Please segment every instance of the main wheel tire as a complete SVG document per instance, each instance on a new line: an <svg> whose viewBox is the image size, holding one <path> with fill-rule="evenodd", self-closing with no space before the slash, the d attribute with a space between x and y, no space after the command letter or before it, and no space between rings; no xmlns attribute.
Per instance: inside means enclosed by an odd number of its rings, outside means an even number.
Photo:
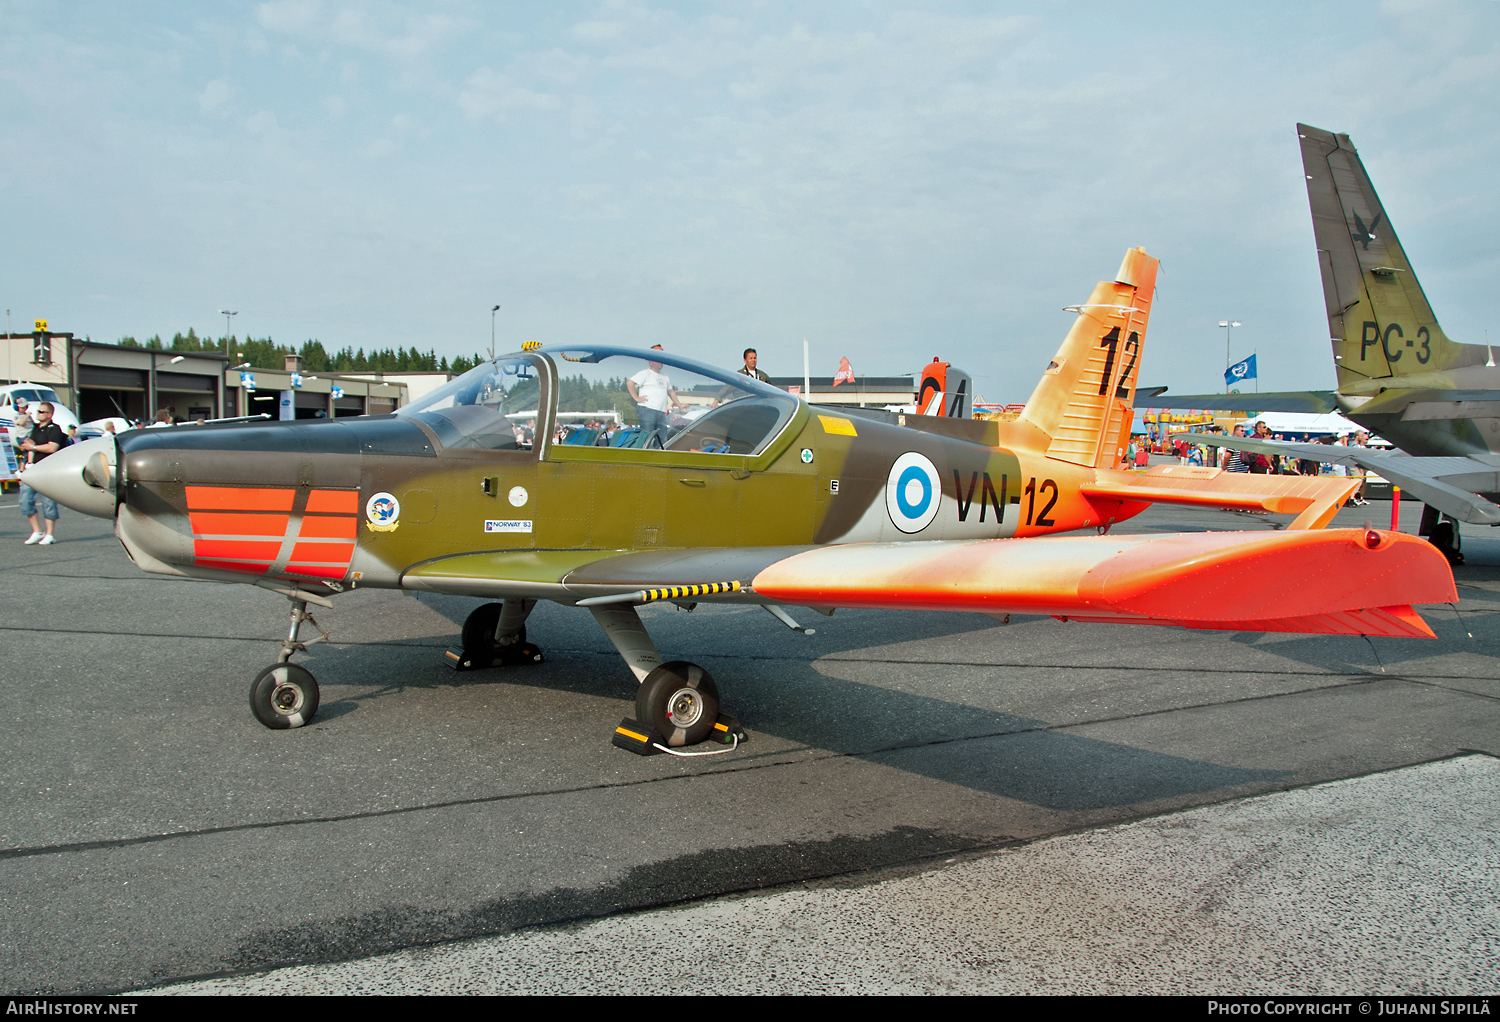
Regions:
<svg viewBox="0 0 1500 1022"><path fill-rule="evenodd" d="M488 666L501 656L502 647L495 642L495 634L503 607L502 603L492 602L477 607L466 619L461 631L461 644L466 655L478 665ZM526 632L523 624L516 639L517 644L525 644Z"/></svg>
<svg viewBox="0 0 1500 1022"><path fill-rule="evenodd" d="M289 729L303 726L313 719L319 706L320 694L318 685L310 672L298 665L290 663L277 663L266 668L256 676L250 689L249 700L252 711L259 722L270 729Z"/></svg>
<svg viewBox="0 0 1500 1022"><path fill-rule="evenodd" d="M639 686L636 698L636 720L649 727L670 747L681 747L698 743L709 735L719 714L719 693L711 676L700 666L684 661L673 661L661 665L649 673Z"/></svg>
<svg viewBox="0 0 1500 1022"><path fill-rule="evenodd" d="M466 618L461 631L461 644L466 655L480 662L486 662L492 657L495 645L494 636L503 604L492 602L479 606Z"/></svg>
<svg viewBox="0 0 1500 1022"><path fill-rule="evenodd" d="M1454 522L1444 519L1435 525L1429 538L1431 543L1440 550L1451 565L1460 565L1465 561L1461 552L1461 541L1458 529Z"/></svg>

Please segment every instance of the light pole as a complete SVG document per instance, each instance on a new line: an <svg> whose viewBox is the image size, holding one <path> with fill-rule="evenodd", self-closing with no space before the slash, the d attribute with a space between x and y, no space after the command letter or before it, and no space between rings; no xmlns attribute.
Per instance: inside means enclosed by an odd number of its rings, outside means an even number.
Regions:
<svg viewBox="0 0 1500 1022"><path fill-rule="evenodd" d="M492 309L492 336L489 354L492 361L495 356L495 318L496 314L501 307L498 303Z"/></svg>
<svg viewBox="0 0 1500 1022"><path fill-rule="evenodd" d="M1218 323L1219 327L1226 329L1226 362L1225 369L1226 375L1230 365L1230 345L1232 334L1232 329L1243 325L1238 321L1225 320ZM1226 378L1225 388L1227 394L1229 391L1229 384Z"/></svg>
<svg viewBox="0 0 1500 1022"><path fill-rule="evenodd" d="M157 401L157 363L158 353L154 348L151 352L150 373L148 401L154 407ZM179 363L185 360L185 356L179 355L169 360L169 365ZM148 414L154 418L156 412L148 410Z"/></svg>
<svg viewBox="0 0 1500 1022"><path fill-rule="evenodd" d="M230 343L231 317L238 315L237 311L226 310L220 309L219 313L226 316L225 352L226 360L230 355Z"/></svg>

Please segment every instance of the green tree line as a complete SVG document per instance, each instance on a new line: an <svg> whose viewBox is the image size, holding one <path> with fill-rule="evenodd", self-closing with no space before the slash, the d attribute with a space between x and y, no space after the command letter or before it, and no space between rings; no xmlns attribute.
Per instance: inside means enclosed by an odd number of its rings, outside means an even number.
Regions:
<svg viewBox="0 0 1500 1022"><path fill-rule="evenodd" d="M451 361L446 357L438 357L433 349L423 353L416 348L356 349L349 345L330 354L318 340L309 339L298 348L276 343L271 337L238 339L230 336L230 354L256 368L283 369L286 355L300 354L305 372L362 373L382 372L389 373L436 371L460 374L478 365L482 358L476 353L473 357L458 356ZM120 346L179 352L224 352L223 338L199 337L191 327L186 334L176 332L168 342L157 334L140 342L133 336L121 337Z"/></svg>
<svg viewBox="0 0 1500 1022"><path fill-rule="evenodd" d="M624 421L630 424L638 423L636 402L629 397L624 378L612 378L606 382L591 382L580 374L572 377L560 377L559 387L558 411L595 412L613 410L621 413Z"/></svg>

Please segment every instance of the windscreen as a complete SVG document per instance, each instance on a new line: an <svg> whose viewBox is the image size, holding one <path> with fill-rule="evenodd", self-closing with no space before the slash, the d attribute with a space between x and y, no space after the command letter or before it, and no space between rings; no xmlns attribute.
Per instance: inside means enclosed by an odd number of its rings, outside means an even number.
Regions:
<svg viewBox="0 0 1500 1022"><path fill-rule="evenodd" d="M540 369L528 358L507 358L484 363L396 412L400 416L420 421L431 427L444 447L465 449L518 450L531 448L540 396Z"/></svg>

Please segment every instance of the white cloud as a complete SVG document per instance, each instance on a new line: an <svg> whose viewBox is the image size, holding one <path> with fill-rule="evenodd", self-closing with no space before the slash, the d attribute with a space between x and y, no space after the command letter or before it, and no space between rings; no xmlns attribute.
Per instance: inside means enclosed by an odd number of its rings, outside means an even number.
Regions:
<svg viewBox="0 0 1500 1022"><path fill-rule="evenodd" d="M572 34L580 40L590 43L600 43L611 42L619 38L624 34L625 24L621 21L608 21L593 20L575 24L571 30Z"/></svg>
<svg viewBox="0 0 1500 1022"><path fill-rule="evenodd" d="M470 19L439 12L421 4L415 10L404 10L394 4L344 5L322 3L315 0L273 0L258 6L256 15L259 25L268 31L356 48L380 55L401 64L424 58L455 39L472 26Z"/></svg>
<svg viewBox="0 0 1500 1022"><path fill-rule="evenodd" d="M549 110L558 108L562 103L557 96L538 92L515 83L510 76L485 67L472 74L466 82L466 87L458 96L457 103L467 116L474 119L489 118L504 120L511 112L525 110Z"/></svg>
<svg viewBox="0 0 1500 1022"><path fill-rule="evenodd" d="M198 95L198 101L200 108L206 112L215 112L226 104L234 92L228 82L223 79L216 79L209 82Z"/></svg>
<svg viewBox="0 0 1500 1022"><path fill-rule="evenodd" d="M391 140L382 138L372 141L361 150L361 155L372 160L383 158L397 149L396 145Z"/></svg>
<svg viewBox="0 0 1500 1022"><path fill-rule="evenodd" d="M262 110L248 118L245 123L246 129L253 133L262 134L275 131L279 126L275 115L270 111Z"/></svg>

